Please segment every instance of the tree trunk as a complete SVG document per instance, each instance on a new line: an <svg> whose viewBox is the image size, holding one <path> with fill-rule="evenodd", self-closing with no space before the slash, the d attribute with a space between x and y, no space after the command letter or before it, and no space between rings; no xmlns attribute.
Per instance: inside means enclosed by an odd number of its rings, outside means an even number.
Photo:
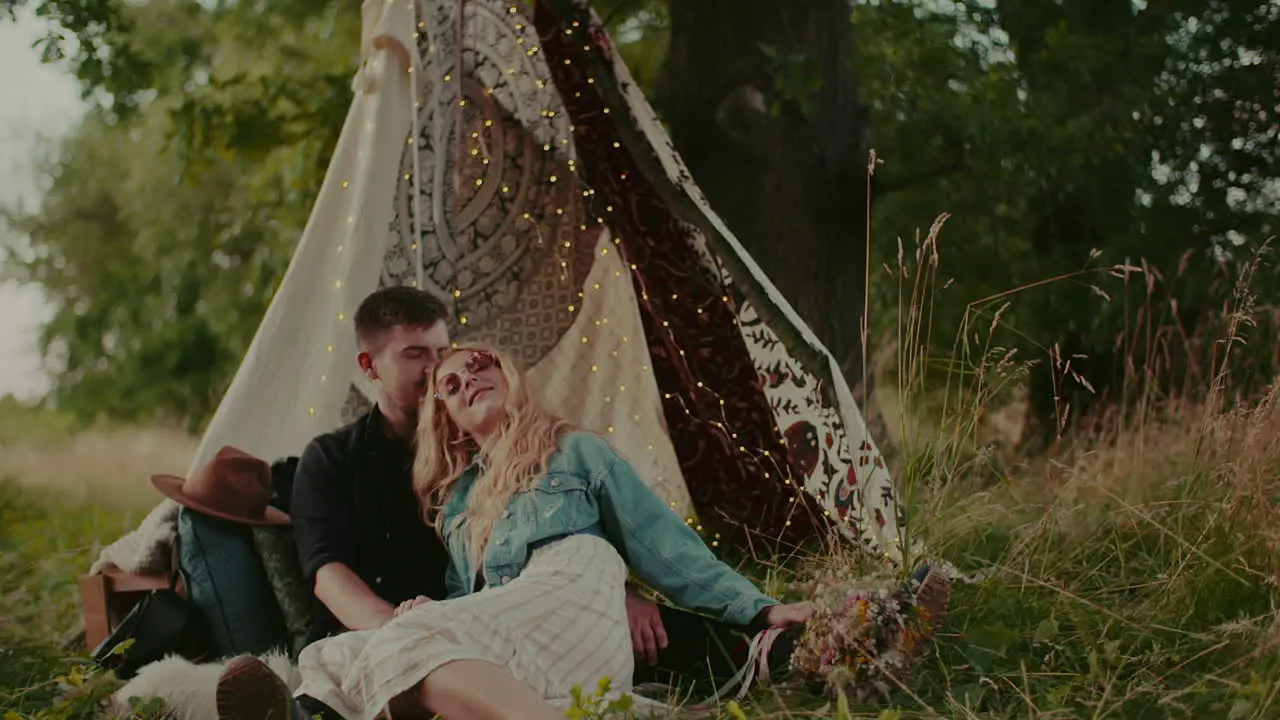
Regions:
<svg viewBox="0 0 1280 720"><path fill-rule="evenodd" d="M866 282L866 116L851 63L853 32L847 0L678 0L670 3L670 48L657 88L657 101L678 150L716 212L837 359L860 401L863 368L861 328ZM874 428L871 408L863 408ZM883 433L873 432L883 444Z"/></svg>

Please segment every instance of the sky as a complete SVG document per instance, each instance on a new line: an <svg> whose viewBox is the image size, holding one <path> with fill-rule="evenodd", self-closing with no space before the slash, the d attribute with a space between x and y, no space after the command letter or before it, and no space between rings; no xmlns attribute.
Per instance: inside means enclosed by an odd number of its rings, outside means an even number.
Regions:
<svg viewBox="0 0 1280 720"><path fill-rule="evenodd" d="M43 36L46 26L27 12L20 15L16 23L0 17L0 95L0 181L0 203L9 204L19 199L30 207L39 200L44 182L35 169L35 148L42 138L60 137L74 127L82 108L75 79L55 65L43 65L32 43ZM47 391L49 383L36 346L36 338L41 321L49 316L50 309L37 287L0 282L0 398L8 393L24 399L34 399Z"/></svg>

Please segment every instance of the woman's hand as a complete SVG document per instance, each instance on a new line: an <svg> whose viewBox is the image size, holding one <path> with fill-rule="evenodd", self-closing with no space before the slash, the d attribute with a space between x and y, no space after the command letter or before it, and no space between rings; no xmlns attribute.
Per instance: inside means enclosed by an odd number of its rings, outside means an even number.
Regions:
<svg viewBox="0 0 1280 720"><path fill-rule="evenodd" d="M633 650L635 654L646 661L651 666L656 665L658 652L668 646L668 638L657 605L653 602L635 592L631 587L626 588L626 608L633 641Z"/></svg>
<svg viewBox="0 0 1280 720"><path fill-rule="evenodd" d="M800 602L802 603L783 604L771 606L766 611L766 620L771 627L779 627L807 622L813 614L814 608L812 602Z"/></svg>
<svg viewBox="0 0 1280 720"><path fill-rule="evenodd" d="M421 595L403 602L393 611L393 618L397 618L418 606L432 601L431 599Z"/></svg>

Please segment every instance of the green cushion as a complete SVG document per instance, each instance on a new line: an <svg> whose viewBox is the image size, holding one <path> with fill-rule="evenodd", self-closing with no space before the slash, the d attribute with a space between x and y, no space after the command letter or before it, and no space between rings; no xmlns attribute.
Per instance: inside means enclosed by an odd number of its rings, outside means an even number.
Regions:
<svg viewBox="0 0 1280 720"><path fill-rule="evenodd" d="M311 620L311 597L310 590L299 564L292 526L277 527L253 527L253 543L259 554L285 623L293 656L297 656L305 644Z"/></svg>

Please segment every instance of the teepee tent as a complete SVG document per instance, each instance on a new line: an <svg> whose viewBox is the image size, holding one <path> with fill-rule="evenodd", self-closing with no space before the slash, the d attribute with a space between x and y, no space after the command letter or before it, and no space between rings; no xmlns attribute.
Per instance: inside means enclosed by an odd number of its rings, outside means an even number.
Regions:
<svg viewBox="0 0 1280 720"><path fill-rule="evenodd" d="M377 288L398 284L423 287L451 304L454 340L492 342L520 359L545 403L574 422L605 434L659 495L692 523L716 515L771 540L798 540L830 524L850 537L899 561L900 512L889 475L836 363L709 206L585 0L364 0L361 66L353 81L353 101L316 204L286 274L193 460L193 469L229 443L269 460L299 454L311 438L352 420L370 407L375 394L356 368L352 316L361 299ZM105 550L100 561L140 570L150 558L162 558L177 508L166 500L132 533Z"/></svg>

